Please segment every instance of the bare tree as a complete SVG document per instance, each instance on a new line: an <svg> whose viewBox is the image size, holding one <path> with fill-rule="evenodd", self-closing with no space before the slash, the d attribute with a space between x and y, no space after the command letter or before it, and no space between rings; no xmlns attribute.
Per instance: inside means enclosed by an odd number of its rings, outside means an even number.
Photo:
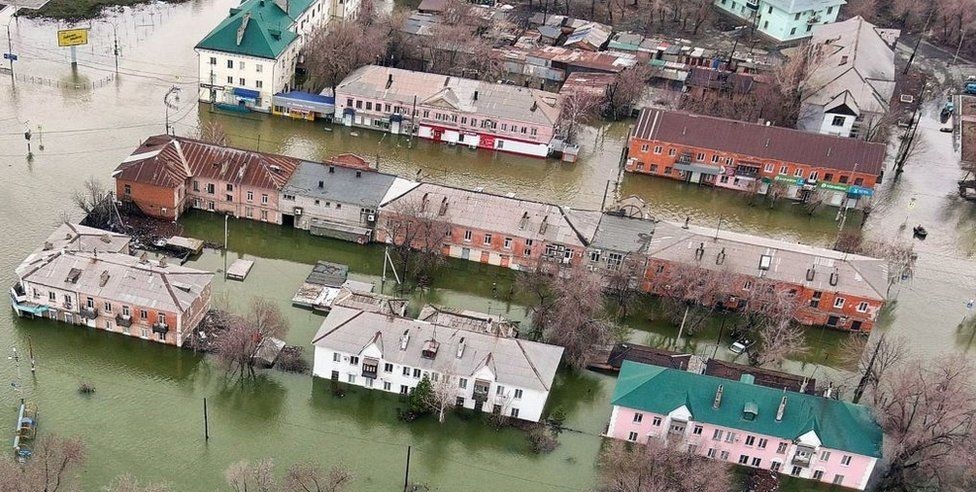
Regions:
<svg viewBox="0 0 976 492"><path fill-rule="evenodd" d="M75 191L72 195L72 201L86 216L82 222L93 227L102 228L107 228L112 220L113 209L111 201L109 197L109 190L96 178L92 176L84 181L81 188Z"/></svg>
<svg viewBox="0 0 976 492"><path fill-rule="evenodd" d="M104 492L168 492L171 490L168 486L160 484L153 484L149 483L145 484L141 483L131 475L125 474L113 480L108 486L104 488Z"/></svg>
<svg viewBox="0 0 976 492"><path fill-rule="evenodd" d="M454 364L439 367L439 373L436 380L431 380L431 391L425 397L426 403L430 410L436 414L440 423L444 422L447 414L456 404L458 389L456 377L450 375L455 371Z"/></svg>
<svg viewBox="0 0 976 492"><path fill-rule="evenodd" d="M775 94L778 104L774 106L776 110L763 115L765 119L776 122L780 126L793 127L801 116L802 94L802 87L809 74L816 73L816 64L811 59L809 46L807 42L803 42L795 48L794 53L783 63L773 69L771 76L775 90Z"/></svg>
<svg viewBox="0 0 976 492"><path fill-rule="evenodd" d="M419 199L404 197L395 202L385 215L381 229L388 244L392 245L391 254L394 264L403 278L415 280L425 284L444 259L443 248L444 238L451 229L446 202L434 203L425 196Z"/></svg>
<svg viewBox="0 0 976 492"><path fill-rule="evenodd" d="M34 448L32 457L23 464L18 463L12 459L0 460L0 490L7 492L64 492L81 490L78 481L80 469L87 457L86 447L79 438L64 438L54 435L39 438Z"/></svg>
<svg viewBox="0 0 976 492"><path fill-rule="evenodd" d="M885 432L884 459L877 489L889 491L949 490L964 490L962 481L971 481L972 475L963 469L972 461L973 451L976 447L976 388L973 381L973 364L963 354L939 359L915 359L890 372L882 380L878 390L880 394L874 407L880 424Z"/></svg>
<svg viewBox="0 0 976 492"><path fill-rule="evenodd" d="M699 330L732 291L735 278L727 269L712 270L698 264L673 263L656 273L649 279L650 291L661 298L661 307L674 324L681 323L683 333L694 334Z"/></svg>
<svg viewBox="0 0 976 492"><path fill-rule="evenodd" d="M236 492L276 492L279 488L278 483L274 476L274 465L272 459L266 459L252 463L246 460L240 461L229 466L225 472L225 478L229 486Z"/></svg>
<svg viewBox="0 0 976 492"><path fill-rule="evenodd" d="M573 143L577 141L578 134L580 127L587 124L591 121L599 114L599 110L601 103L601 99L590 92L580 90L569 93L562 98L562 108L559 118L559 126L568 142Z"/></svg>
<svg viewBox="0 0 976 492"><path fill-rule="evenodd" d="M765 323L758 329L759 340L760 344L758 350L754 351L756 363L761 366L778 366L788 359L807 352L808 348L805 341L805 332L803 328L789 319L780 319L775 322Z"/></svg>
<svg viewBox="0 0 976 492"><path fill-rule="evenodd" d="M551 288L551 279L546 275L536 271L519 271L516 277L516 287L520 294L529 298L528 309L532 324L537 330L542 330L555 301L555 295Z"/></svg>
<svg viewBox="0 0 976 492"><path fill-rule="evenodd" d="M386 47L390 26L385 23L376 23L368 2L362 2L361 12L357 14L355 21L348 20L327 23L312 32L303 50L305 61L305 65L308 69L308 81L314 91L330 88L334 91L337 85L354 70L365 65L377 63L386 55Z"/></svg>
<svg viewBox="0 0 976 492"><path fill-rule="evenodd" d="M892 288L895 284L913 278L917 255L914 250L913 242L899 240L877 241L864 241L859 233L854 233L857 239L849 239L849 244L836 246L835 249L885 260L887 264L888 277L887 282L886 297L890 297Z"/></svg>
<svg viewBox="0 0 976 492"><path fill-rule="evenodd" d="M288 323L277 304L265 298L253 298L246 317L232 316L226 316L227 327L218 334L215 344L215 354L228 371L237 370L242 378L247 370L252 376L254 372L253 366L254 359L263 343L273 338L283 338L287 333L289 327Z"/></svg>
<svg viewBox="0 0 976 492"><path fill-rule="evenodd" d="M603 104L603 114L612 119L618 119L629 116L635 104L639 102L646 88L646 84L652 74L652 70L648 65L641 64L624 70L617 75L615 80L608 88Z"/></svg>
<svg viewBox="0 0 976 492"><path fill-rule="evenodd" d="M223 146L227 146L227 135L222 124L219 121L214 120L203 123L199 128L197 138L202 141L216 145Z"/></svg>
<svg viewBox="0 0 976 492"><path fill-rule="evenodd" d="M341 492L347 489L354 479L354 475L346 468L339 464L332 466L327 473L314 463L307 462L305 463L297 463L288 469L283 480L284 490L291 492Z"/></svg>
<svg viewBox="0 0 976 492"><path fill-rule="evenodd" d="M683 448L682 444L653 438L645 445L636 445L631 449L623 442L615 441L609 444L599 458L601 492L723 492L736 489L736 481L727 464L720 461L707 459L689 452Z"/></svg>
<svg viewBox="0 0 976 492"><path fill-rule="evenodd" d="M877 20L879 9L879 0L849 0L846 6L845 4L845 14L851 17L859 16L865 19L873 22Z"/></svg>
<svg viewBox="0 0 976 492"><path fill-rule="evenodd" d="M886 377L889 371L906 358L908 354L908 344L907 339L881 334L872 338L865 336L851 336L845 339L840 348L840 358L842 363L854 369L857 380L852 401L858 403L865 392L878 397L878 386Z"/></svg>
<svg viewBox="0 0 976 492"><path fill-rule="evenodd" d="M615 304L617 317L622 319L627 317L632 306L641 294L640 289L647 263L646 257L640 253L631 253L624 256L620 264L608 271L604 276L606 297Z"/></svg>

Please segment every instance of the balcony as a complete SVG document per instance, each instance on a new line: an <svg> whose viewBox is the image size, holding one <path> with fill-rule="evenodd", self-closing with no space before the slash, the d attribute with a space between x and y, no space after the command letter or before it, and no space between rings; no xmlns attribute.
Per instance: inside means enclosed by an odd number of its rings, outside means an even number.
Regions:
<svg viewBox="0 0 976 492"><path fill-rule="evenodd" d="M155 333L163 334L164 335L168 332L169 328L167 324L163 323L154 323L152 326L152 331Z"/></svg>
<svg viewBox="0 0 976 492"><path fill-rule="evenodd" d="M118 314L115 318L117 325L123 327L131 327L132 323L132 318L128 315Z"/></svg>
<svg viewBox="0 0 976 492"><path fill-rule="evenodd" d="M809 447L802 446L798 446L791 463L797 466L803 466L805 467L810 465L812 457L814 453L814 449Z"/></svg>
<svg viewBox="0 0 976 492"><path fill-rule="evenodd" d="M476 381L474 386L473 397L475 401L483 402L487 401L490 387L490 383L486 382L480 382Z"/></svg>
<svg viewBox="0 0 976 492"><path fill-rule="evenodd" d="M26 303L28 299L25 291L22 286L19 282L14 284L10 291L12 299L17 303Z"/></svg>
<svg viewBox="0 0 976 492"><path fill-rule="evenodd" d="M373 379L377 379L378 365L378 361L374 359L365 359L362 366L362 370L361 375L366 378Z"/></svg>
<svg viewBox="0 0 976 492"><path fill-rule="evenodd" d="M93 307L86 307L88 306L82 308L81 313L83 317L90 320L94 319L98 317L98 309Z"/></svg>

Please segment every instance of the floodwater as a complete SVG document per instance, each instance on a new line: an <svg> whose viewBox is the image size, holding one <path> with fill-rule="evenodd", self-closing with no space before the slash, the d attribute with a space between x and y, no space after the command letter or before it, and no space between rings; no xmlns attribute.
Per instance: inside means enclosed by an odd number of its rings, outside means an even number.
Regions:
<svg viewBox="0 0 976 492"><path fill-rule="evenodd" d="M32 347L40 367L33 377L22 360L0 363L0 378L20 382L25 394L39 403L42 432L83 436L91 450L84 482L92 490L122 472L172 484L175 490L215 490L223 481L221 470L237 460L272 457L284 466L299 460L348 464L358 476L354 489L385 491L402 485L407 446L412 446L411 478L441 490L579 490L590 486L614 379L600 375L560 373L550 401L568 412L567 425L580 432L564 432L556 451L543 457L531 455L520 432L452 418L445 424L396 422L396 397L354 390L343 399L332 398L327 386L309 377L268 372L244 384L228 378L207 359L187 351L46 321L15 319L10 309L0 310L0 352ZM70 196L89 175L110 183L110 171L145 137L164 131L163 95L174 85L183 88L183 98L168 116L178 134L191 136L202 122L217 118L225 127L234 145L318 160L340 152L356 152L380 161L381 170L439 182L566 203L575 207L598 209L609 186L612 197L628 121L584 132L581 162L570 164L408 141L368 131L326 130L324 125L264 117L215 114L195 103L196 56L191 46L223 17L236 0L197 0L171 7L160 4L122 12L92 23L91 45L78 50L79 67L71 70L67 51L56 47L56 23L22 20L11 25L14 52L19 55L16 84L0 77L0 286L14 282L14 267L66 214L79 219ZM929 239L915 244L920 256L915 278L895 288L897 299L879 330L913 338L913 348L928 355L970 349L976 337L972 323L961 324L976 283L974 205L955 196L955 181L961 176L950 134L939 133L934 106L928 109L920 132L930 145L896 182L887 175L866 228L872 238L908 241L914 223L926 225ZM316 259L348 263L355 278L378 282L382 271L381 249L331 241L264 224L231 221L230 260L241 254L258 261L244 284L215 278L215 291L229 295L233 309L243 309L254 294L280 301L292 325L288 342L305 346L323 318L290 306L289 299ZM837 233L834 211L825 210L811 217L788 203L752 206L740 195L639 176L624 176L618 194L643 196L659 218L691 221L806 242L829 245ZM506 301L512 273L471 263L449 262L431 290L413 295L414 308L428 301L524 318L524 309ZM200 212L184 221L189 235L214 240L222 237L222 222ZM843 335L818 330L810 336L817 349L807 361L830 364L829 350ZM0 391L0 418L13 419L17 391ZM673 336L671 327L643 326L635 341ZM224 257L208 250L193 266L221 270ZM711 326L691 347L706 352L717 328ZM203 441L203 398L210 407L211 440ZM80 380L95 384L96 394L82 397L76 392ZM34 159L28 162L23 131L31 128ZM121 49L119 76L115 76L114 31ZM790 370L816 371L816 365L797 363Z"/></svg>

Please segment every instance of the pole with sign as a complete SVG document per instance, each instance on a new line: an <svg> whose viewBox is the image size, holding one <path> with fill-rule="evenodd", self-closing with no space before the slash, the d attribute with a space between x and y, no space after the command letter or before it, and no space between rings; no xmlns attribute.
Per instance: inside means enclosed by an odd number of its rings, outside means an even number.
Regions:
<svg viewBox="0 0 976 492"><path fill-rule="evenodd" d="M8 49L6 53L3 54L3 58L9 61L9 67L12 84L14 81L14 63L17 59L17 56L13 52L12 48L12 44L9 23L6 28L7 32Z"/></svg>
<svg viewBox="0 0 976 492"><path fill-rule="evenodd" d="M71 57L71 63L73 67L77 66L77 46L85 45L88 44L88 28L78 28L72 29L59 30L57 34L59 47L70 47Z"/></svg>

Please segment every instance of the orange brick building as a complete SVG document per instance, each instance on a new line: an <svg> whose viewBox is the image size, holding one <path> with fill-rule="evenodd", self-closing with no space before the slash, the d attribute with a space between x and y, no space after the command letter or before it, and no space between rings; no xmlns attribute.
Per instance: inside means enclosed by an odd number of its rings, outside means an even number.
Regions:
<svg viewBox="0 0 976 492"><path fill-rule="evenodd" d="M654 175L694 183L765 194L773 187L782 188L786 197L805 201L817 196L829 205L857 207L874 194L874 187L881 182L884 168L885 146L881 144L790 129L657 109L646 108L641 113L629 137L626 171Z"/></svg>

